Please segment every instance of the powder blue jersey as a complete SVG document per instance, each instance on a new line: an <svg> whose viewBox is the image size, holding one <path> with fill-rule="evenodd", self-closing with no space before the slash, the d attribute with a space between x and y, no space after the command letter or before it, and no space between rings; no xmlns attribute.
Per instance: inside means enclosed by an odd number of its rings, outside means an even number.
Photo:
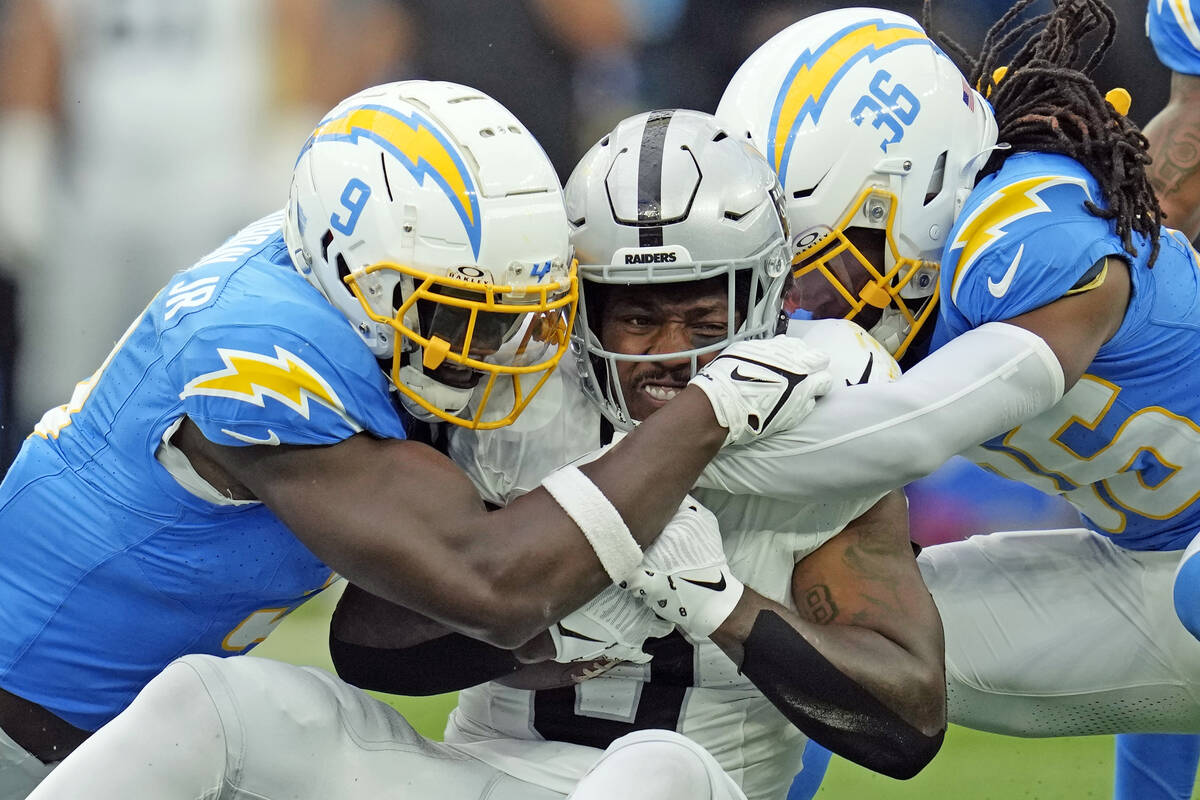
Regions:
<svg viewBox="0 0 1200 800"><path fill-rule="evenodd" d="M0 489L0 686L47 708L78 727L94 730L121 711L169 661L185 653L238 654L251 649L290 611L336 577L263 504L210 501L184 489L155 456L165 438L186 414L210 440L223 445L335 443L363 430L380 437L405 437L384 373L346 319L291 267L277 213L249 227L195 266L175 276L127 332L98 371L78 386L70 404L48 412L25 444Z"/></svg>
<svg viewBox="0 0 1200 800"><path fill-rule="evenodd" d="M1177 549L1185 547L1200 529L1200 300L1200 261L1182 234L1164 228L1158 260L1148 269L1149 241L1135 235L1136 259L1125 253L1112 223L1087 212L1085 201L1104 204L1097 183L1077 161L1060 155L1021 153L1008 158L1001 170L979 182L954 225L942 264L940 313L933 347L986 322L1007 320L1065 296L1106 255L1129 261L1133 293L1123 323L1076 384L1053 409L965 454L984 467L1070 500L1082 513L1088 526L1130 549Z"/></svg>
<svg viewBox="0 0 1200 800"><path fill-rule="evenodd" d="M1173 71L1185 74L1200 75L1200 0L1149 0L1146 24L1147 33L1160 61Z"/></svg>

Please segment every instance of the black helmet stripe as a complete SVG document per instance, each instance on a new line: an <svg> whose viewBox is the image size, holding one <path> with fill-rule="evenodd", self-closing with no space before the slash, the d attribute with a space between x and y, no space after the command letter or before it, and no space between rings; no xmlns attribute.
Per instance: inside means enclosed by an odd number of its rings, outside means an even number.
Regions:
<svg viewBox="0 0 1200 800"><path fill-rule="evenodd" d="M674 110L652 111L645 124L640 145L638 177L638 204L639 244L643 247L663 246L663 232L661 224L662 204L662 177L665 142L669 124Z"/></svg>

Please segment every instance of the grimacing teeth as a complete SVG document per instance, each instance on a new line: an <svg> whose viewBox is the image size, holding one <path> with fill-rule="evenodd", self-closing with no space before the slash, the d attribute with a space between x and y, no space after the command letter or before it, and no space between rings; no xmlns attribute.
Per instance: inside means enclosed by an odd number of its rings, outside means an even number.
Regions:
<svg viewBox="0 0 1200 800"><path fill-rule="evenodd" d="M642 389L652 398L659 401L668 401L678 395L680 389L676 387L667 387L654 384L647 384Z"/></svg>

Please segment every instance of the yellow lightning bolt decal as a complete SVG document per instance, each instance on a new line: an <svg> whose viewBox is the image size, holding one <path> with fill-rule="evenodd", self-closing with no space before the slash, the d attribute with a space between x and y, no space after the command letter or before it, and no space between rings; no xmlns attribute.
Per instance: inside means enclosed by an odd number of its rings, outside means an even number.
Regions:
<svg viewBox="0 0 1200 800"><path fill-rule="evenodd" d="M1082 179L1063 176L1039 176L1018 181L1003 187L987 197L981 205L964 220L955 239L951 244L950 252L961 248L952 285L951 300L956 303L958 290L969 268L998 241L1008 233L1006 228L1019 220L1034 214L1047 212L1051 210L1040 197L1040 193L1054 186L1069 184L1080 186L1088 194L1086 182Z"/></svg>
<svg viewBox="0 0 1200 800"><path fill-rule="evenodd" d="M416 112L406 113L380 105L366 105L342 111L338 116L323 120L310 137L302 153L318 141L336 141L356 142L361 139L372 141L396 157L420 185L427 177L432 178L451 203L463 224L475 254L478 258L481 242L481 225L476 188L467 166L451 142L429 121Z"/></svg>
<svg viewBox="0 0 1200 800"><path fill-rule="evenodd" d="M1200 28L1197 24L1189 0L1165 0L1181 30L1193 47L1200 50ZM1157 0L1156 11L1161 17L1164 0Z"/></svg>
<svg viewBox="0 0 1200 800"><path fill-rule="evenodd" d="M777 173L782 175L794 133L807 117L817 122L829 95L849 68L861 58L873 59L899 46L910 44L931 44L921 30L909 27L886 25L877 20L841 31L814 51L804 51L793 65L781 88L771 122L769 134L769 155Z"/></svg>
<svg viewBox="0 0 1200 800"><path fill-rule="evenodd" d="M358 108L343 116L326 122L316 129L313 136L318 140L327 135L350 135L356 128L362 131L370 131L391 144L415 164L423 159L439 175L448 183L450 188L471 221L475 219L467 184L457 164L444 143L434 136L428 128L422 125L412 125L392 114L373 108Z"/></svg>
<svg viewBox="0 0 1200 800"><path fill-rule="evenodd" d="M302 359L276 345L274 358L253 352L218 348L218 354L226 365L224 369L202 375L189 382L180 394L180 398L203 395L228 398L247 402L263 407L266 397L271 397L308 419L310 414L309 399L314 399L345 417L345 410L342 402L330 385Z"/></svg>

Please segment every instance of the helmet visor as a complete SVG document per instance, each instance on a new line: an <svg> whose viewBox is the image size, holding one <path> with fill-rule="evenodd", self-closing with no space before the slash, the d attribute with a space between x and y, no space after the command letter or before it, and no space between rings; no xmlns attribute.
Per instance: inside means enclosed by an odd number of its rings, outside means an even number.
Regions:
<svg viewBox="0 0 1200 800"><path fill-rule="evenodd" d="M373 321L390 326L396 332L392 376L397 389L426 410L450 423L477 428L497 428L512 422L549 375L567 348L577 302L576 266L572 263L558 280L523 286L512 286L437 274L404 265L383 263L354 272L345 279ZM419 366L437 382L455 388L479 387L482 402L474 402L472 419L444 413L399 379L401 365L408 359L419 359ZM388 317L371 308L357 282L357 277L387 269L401 274L394 293L399 302ZM484 417L485 407L500 377L508 379L509 407L498 411L495 407Z"/></svg>
<svg viewBox="0 0 1200 800"><path fill-rule="evenodd" d="M896 199L892 193L870 187L861 194L844 219L823 238L796 254L792 262L794 282L785 299L784 309L793 317L842 318L856 322L873 335L898 359L903 355L935 308L938 294L936 281L937 263L902 256L894 234ZM880 227L850 226L860 209L887 211Z"/></svg>

